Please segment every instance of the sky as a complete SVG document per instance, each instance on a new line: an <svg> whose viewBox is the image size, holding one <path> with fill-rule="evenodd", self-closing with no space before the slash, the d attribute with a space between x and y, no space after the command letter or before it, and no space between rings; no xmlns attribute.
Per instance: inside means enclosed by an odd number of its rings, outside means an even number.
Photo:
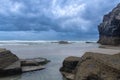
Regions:
<svg viewBox="0 0 120 80"><path fill-rule="evenodd" d="M78 40L93 39L97 39L99 35L98 32L98 26L102 21L103 15L104 15L111 11L120 1L120 0L0 0L0 40Z"/></svg>

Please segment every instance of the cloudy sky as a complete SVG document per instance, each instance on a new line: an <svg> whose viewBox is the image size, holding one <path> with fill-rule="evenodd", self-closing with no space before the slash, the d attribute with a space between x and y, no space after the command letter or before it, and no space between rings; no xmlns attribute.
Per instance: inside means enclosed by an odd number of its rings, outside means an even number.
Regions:
<svg viewBox="0 0 120 80"><path fill-rule="evenodd" d="M103 15L107 13L113 9L120 1L120 0L0 0L0 40L77 40L92 39L96 39L98 38L98 34L97 27L98 25L102 20Z"/></svg>

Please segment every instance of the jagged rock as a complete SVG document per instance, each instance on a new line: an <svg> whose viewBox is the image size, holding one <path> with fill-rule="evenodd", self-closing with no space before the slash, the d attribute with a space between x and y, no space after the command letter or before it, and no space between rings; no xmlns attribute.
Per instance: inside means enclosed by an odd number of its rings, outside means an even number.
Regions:
<svg viewBox="0 0 120 80"><path fill-rule="evenodd" d="M71 56L67 58L63 61L63 65L60 69L60 71L64 77L68 80L73 80L74 79L74 75L76 67L79 61L80 57L77 57Z"/></svg>
<svg viewBox="0 0 120 80"><path fill-rule="evenodd" d="M8 50L4 49L0 49L0 76L6 76L15 74L22 73L21 66L21 64L18 57L12 53Z"/></svg>
<svg viewBox="0 0 120 80"><path fill-rule="evenodd" d="M103 54L104 52L100 54L101 53L93 52L86 52L82 57L78 59L78 62L76 66L74 64L74 68L76 68L72 70L75 72L68 72L66 70L67 70L66 68L70 69L69 68L69 67L62 66L65 67L63 68L63 71L61 71L63 75L66 79L71 80L119 80L120 78L120 53L112 55L104 54ZM66 69L64 71L64 68ZM71 68L71 65L69 65L70 66ZM64 73L62 72L65 72L65 73ZM66 71L67 73L66 75L66 73Z"/></svg>
<svg viewBox="0 0 120 80"><path fill-rule="evenodd" d="M110 13L105 15L103 19L103 22L98 26L99 32L99 36L100 34L99 39L98 43L100 43L106 45L120 45L120 4L118 4L117 7L114 8Z"/></svg>

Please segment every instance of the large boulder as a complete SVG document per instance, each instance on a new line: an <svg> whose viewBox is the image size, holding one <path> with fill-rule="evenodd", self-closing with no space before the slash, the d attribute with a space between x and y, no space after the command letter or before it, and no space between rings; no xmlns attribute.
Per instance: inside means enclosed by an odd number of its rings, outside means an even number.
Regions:
<svg viewBox="0 0 120 80"><path fill-rule="evenodd" d="M98 27L99 31L99 36L100 34L99 39L98 43L100 43L104 45L120 45L120 4L118 4L117 7L116 7L109 13L104 16L103 21Z"/></svg>
<svg viewBox="0 0 120 80"><path fill-rule="evenodd" d="M79 61L79 62L77 66L78 66L76 70L75 76L74 80L119 80L120 78L120 53L115 55L111 55L103 54L87 52L88 53L84 53L86 54L81 58L83 60Z"/></svg>
<svg viewBox="0 0 120 80"><path fill-rule="evenodd" d="M4 49L0 49L0 76L6 76L20 73L22 72L21 68L21 64L18 57L11 52L11 51Z"/></svg>
<svg viewBox="0 0 120 80"><path fill-rule="evenodd" d="M80 57L79 57L69 56L71 57L67 57L63 62L63 65L60 69L61 73L62 72L74 73L74 71L79 61Z"/></svg>
<svg viewBox="0 0 120 80"><path fill-rule="evenodd" d="M74 78L75 70L80 59L80 57L70 56L71 57L67 57L63 62L63 66L60 68L60 71L64 77L65 78L68 80L73 80Z"/></svg>
<svg viewBox="0 0 120 80"><path fill-rule="evenodd" d="M99 50L98 52L87 52L80 58L73 59L72 61L70 60L72 64L74 59L76 63L76 59L77 61L76 65L67 65L69 63L64 62L66 61L66 59L69 60L69 58L67 58L64 60L63 64L62 71L61 71L64 77L68 80L120 80L120 55L119 51L116 55L117 50L115 53L116 54L111 55L113 54L109 55L110 54L104 54L104 52L100 53L99 54ZM72 69L69 67L74 66L74 68ZM66 65L68 66L66 68L65 64Z"/></svg>

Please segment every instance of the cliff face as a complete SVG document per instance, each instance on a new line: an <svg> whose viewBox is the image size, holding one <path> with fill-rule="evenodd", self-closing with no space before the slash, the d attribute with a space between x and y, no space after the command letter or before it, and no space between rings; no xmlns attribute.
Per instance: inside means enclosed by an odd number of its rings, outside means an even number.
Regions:
<svg viewBox="0 0 120 80"><path fill-rule="evenodd" d="M104 16L103 21L98 27L100 37L99 35L99 41L97 42L105 45L120 45L120 4L118 4L117 7L116 7L109 13L105 15Z"/></svg>

